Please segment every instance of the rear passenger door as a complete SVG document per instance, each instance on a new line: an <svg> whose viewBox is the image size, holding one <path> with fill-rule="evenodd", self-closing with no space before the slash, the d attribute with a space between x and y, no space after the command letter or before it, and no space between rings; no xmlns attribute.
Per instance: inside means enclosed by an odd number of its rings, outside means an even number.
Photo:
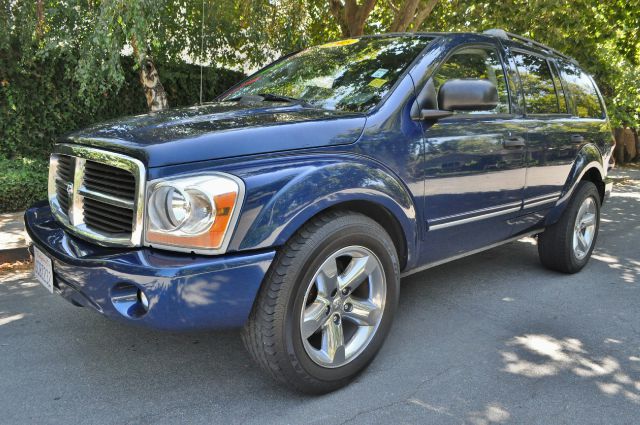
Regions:
<svg viewBox="0 0 640 425"><path fill-rule="evenodd" d="M546 211L558 200L580 145L574 137L576 132L575 121L568 109L564 88L553 63L540 53L512 48L510 52L518 74L524 99L524 120L527 126L526 181L524 192L524 214L532 214L541 219ZM528 227L535 223L530 220L521 222L519 226ZM523 229L513 229L518 232Z"/></svg>

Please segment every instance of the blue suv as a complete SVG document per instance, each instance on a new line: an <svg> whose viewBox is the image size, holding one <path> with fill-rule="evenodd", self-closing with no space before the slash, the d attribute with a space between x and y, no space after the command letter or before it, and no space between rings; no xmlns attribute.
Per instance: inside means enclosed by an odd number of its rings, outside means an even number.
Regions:
<svg viewBox="0 0 640 425"><path fill-rule="evenodd" d="M131 117L91 127L61 139L51 155L48 201L33 206L25 214L26 227L33 242L36 275L43 285L76 305L88 307L108 317L157 328L176 330L239 327L250 355L275 379L301 392L324 393L345 385L373 359L389 330L398 302L400 277L526 236L537 236L539 256L544 267L571 274L586 266L597 238L601 206L608 190L607 167L614 143L602 98L593 80L571 58L538 43L497 29L480 34L389 34L348 39L317 46L284 57L237 84L212 103Z"/></svg>

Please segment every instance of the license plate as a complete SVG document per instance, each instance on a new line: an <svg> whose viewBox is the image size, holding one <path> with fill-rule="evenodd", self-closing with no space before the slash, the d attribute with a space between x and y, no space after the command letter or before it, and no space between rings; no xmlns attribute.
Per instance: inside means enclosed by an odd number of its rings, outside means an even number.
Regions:
<svg viewBox="0 0 640 425"><path fill-rule="evenodd" d="M50 258L48 257L36 247L34 245L34 273L38 281L51 293L53 293L53 279L52 262Z"/></svg>

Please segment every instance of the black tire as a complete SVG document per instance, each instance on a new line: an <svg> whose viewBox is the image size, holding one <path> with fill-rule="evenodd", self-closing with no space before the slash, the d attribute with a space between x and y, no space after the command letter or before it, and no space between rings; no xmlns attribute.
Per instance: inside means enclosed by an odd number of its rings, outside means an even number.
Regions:
<svg viewBox="0 0 640 425"><path fill-rule="evenodd" d="M398 258L393 242L383 227L373 220L361 214L352 212L332 212L316 217L299 230L279 251L263 283L247 323L242 332L242 338L245 346L255 361L276 380L294 390L311 394L320 394L330 392L347 384L371 362L381 347L390 328L398 300L400 275ZM374 253L382 267L386 282L386 300L377 330L364 350L347 364L334 368L323 367L312 360L305 350L300 332L300 317L309 282L313 281L315 273L328 257L340 249L353 245L363 246Z"/></svg>
<svg viewBox="0 0 640 425"><path fill-rule="evenodd" d="M577 186L569 204L558 222L550 226L538 236L538 252L541 263L549 269L565 273L575 273L581 270L588 262L596 243L600 220L600 195L595 185L589 181L582 181ZM574 229L580 207L589 198L593 199L595 207L595 232L590 246L585 256L579 259L573 247Z"/></svg>

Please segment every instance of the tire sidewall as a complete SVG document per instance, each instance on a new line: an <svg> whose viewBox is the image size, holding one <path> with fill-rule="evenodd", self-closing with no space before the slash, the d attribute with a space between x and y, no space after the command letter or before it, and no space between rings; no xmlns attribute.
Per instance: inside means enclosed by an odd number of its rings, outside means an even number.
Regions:
<svg viewBox="0 0 640 425"><path fill-rule="evenodd" d="M370 362L381 347L388 332L397 306L399 287L399 273L397 256L394 245L381 227L374 222L375 226L362 222L354 222L331 230L323 235L323 239L303 255L306 260L301 262L292 276L295 280L285 309L284 332L285 349L295 369L299 369L318 380L330 383L351 378L364 368ZM326 368L315 363L306 352L300 332L300 317L305 295L309 284L322 263L332 254L340 249L353 244L369 248L378 258L382 265L387 287L385 305L381 321L375 334L367 347L354 359L345 365L335 368Z"/></svg>

